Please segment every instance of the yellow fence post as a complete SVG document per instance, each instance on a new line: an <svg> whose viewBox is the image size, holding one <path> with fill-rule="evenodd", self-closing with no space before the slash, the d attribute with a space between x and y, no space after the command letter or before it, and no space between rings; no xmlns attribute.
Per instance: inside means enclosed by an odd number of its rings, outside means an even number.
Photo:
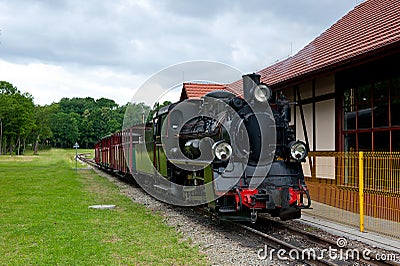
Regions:
<svg viewBox="0 0 400 266"><path fill-rule="evenodd" d="M359 218L360 224L360 232L364 232L364 169L363 152L359 152L359 205L360 211L359 209L360 220Z"/></svg>

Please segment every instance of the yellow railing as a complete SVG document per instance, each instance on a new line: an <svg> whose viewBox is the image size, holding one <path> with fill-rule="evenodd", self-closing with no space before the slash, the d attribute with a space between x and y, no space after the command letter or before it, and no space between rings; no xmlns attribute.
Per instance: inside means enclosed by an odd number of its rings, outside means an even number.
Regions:
<svg viewBox="0 0 400 266"><path fill-rule="evenodd" d="M303 168L312 199L316 201L312 215L321 216L359 227L360 231L368 230L380 232L400 239L400 153L376 152L343 153L337 152L311 152L309 156L311 160L304 164Z"/></svg>
<svg viewBox="0 0 400 266"><path fill-rule="evenodd" d="M359 207L360 205L359 210L360 220L359 218L360 230L362 232L364 232L364 170L363 172L364 166L364 161L363 152L359 152Z"/></svg>

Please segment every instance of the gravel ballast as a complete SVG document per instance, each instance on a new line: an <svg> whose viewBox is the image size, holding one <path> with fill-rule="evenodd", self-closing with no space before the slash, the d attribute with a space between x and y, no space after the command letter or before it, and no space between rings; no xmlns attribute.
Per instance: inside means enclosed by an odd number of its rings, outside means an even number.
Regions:
<svg viewBox="0 0 400 266"><path fill-rule="evenodd" d="M119 180L99 170L95 169L98 174L108 179L116 185L122 193L126 195L134 202L144 205L157 214L162 216L168 225L173 227L182 234L184 239L188 241L193 245L199 246L199 250L208 257L209 265L288 265L290 264L275 260L271 261L267 259L263 260L258 257L258 251L264 248L264 243L254 237L241 234L235 231L231 231L220 225L209 217L198 213L191 208L174 206L161 202L146 194L143 190L139 188Z"/></svg>

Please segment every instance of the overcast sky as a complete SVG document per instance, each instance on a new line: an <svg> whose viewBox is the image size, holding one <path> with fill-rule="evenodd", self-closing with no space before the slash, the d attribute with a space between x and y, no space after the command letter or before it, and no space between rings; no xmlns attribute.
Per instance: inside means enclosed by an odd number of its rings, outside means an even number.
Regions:
<svg viewBox="0 0 400 266"><path fill-rule="evenodd" d="M63 97L92 97L96 99L102 97L113 99L119 104L124 104L131 100L135 90L153 74L173 64L195 60L212 60L230 65L245 73L254 72L296 53L357 5L361 0L306 0L302 1L294 0L224 1L204 0L200 1L166 0L30 0L0 0L0 79L10 82L21 91L31 93L36 104L42 105L57 102Z"/></svg>

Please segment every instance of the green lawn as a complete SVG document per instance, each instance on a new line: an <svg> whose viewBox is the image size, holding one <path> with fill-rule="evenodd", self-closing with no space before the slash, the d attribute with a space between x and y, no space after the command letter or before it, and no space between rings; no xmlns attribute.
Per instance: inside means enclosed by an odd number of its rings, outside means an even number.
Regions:
<svg viewBox="0 0 400 266"><path fill-rule="evenodd" d="M75 171L74 150L54 150L43 152L37 157L31 156L16 157L0 156L0 265L167 265L206 265L206 259L198 253L198 249L181 240L174 229L164 224L161 217L153 214L142 205L132 203L126 196L122 195L112 183L96 175L93 171L85 170ZM87 207L95 204L116 204L117 208L110 210L95 210Z"/></svg>

